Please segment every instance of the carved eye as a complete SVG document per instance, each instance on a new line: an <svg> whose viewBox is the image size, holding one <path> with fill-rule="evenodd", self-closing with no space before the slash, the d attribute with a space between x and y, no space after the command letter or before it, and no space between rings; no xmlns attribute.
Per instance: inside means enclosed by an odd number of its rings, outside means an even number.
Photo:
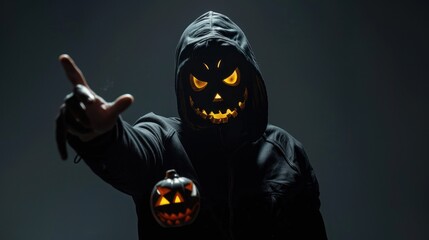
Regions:
<svg viewBox="0 0 429 240"><path fill-rule="evenodd" d="M167 194L171 191L171 189L164 187L157 187L156 190L157 194L160 195L160 196L156 202L156 204L154 205L159 206L166 205L170 204L170 201L163 196Z"/></svg>
<svg viewBox="0 0 429 240"><path fill-rule="evenodd" d="M180 193L178 192L177 192L174 198L174 203L180 203L184 202L184 200Z"/></svg>
<svg viewBox="0 0 429 240"><path fill-rule="evenodd" d="M204 89L207 85L208 83L204 81L202 81L198 79L194 76L191 73L190 76L190 82L191 86L194 91L200 91Z"/></svg>
<svg viewBox="0 0 429 240"><path fill-rule="evenodd" d="M228 85L231 86L237 86L240 82L239 74L239 70L240 69L236 68L231 75L224 79L223 82Z"/></svg>
<svg viewBox="0 0 429 240"><path fill-rule="evenodd" d="M170 204L170 203L165 197L161 196L159 200L156 204L156 206L161 206Z"/></svg>

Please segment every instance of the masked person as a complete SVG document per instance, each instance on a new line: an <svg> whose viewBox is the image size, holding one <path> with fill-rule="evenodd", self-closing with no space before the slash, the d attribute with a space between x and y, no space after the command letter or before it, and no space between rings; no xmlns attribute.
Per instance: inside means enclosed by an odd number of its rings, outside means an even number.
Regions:
<svg viewBox="0 0 429 240"><path fill-rule="evenodd" d="M250 45L243 31L225 15L210 11L199 17L186 28L177 46L176 59L175 86L179 117L163 117L150 112L131 125L121 118L120 114L133 103L133 96L126 94L111 102L107 102L91 90L79 69L68 55L60 55L60 61L75 90L67 95L58 115L56 129L57 145L63 159L67 159L66 142L70 145L92 170L97 175L117 189L131 196L135 203L138 219L139 239L154 237L160 239L243 239L251 235L267 239L327 239L324 222L320 212L319 188L317 179L301 143L281 128L268 124L268 105L265 85ZM162 226L152 213L155 202L160 205L185 201L185 197L176 195L173 202L166 200L153 200L152 191L157 182L165 178L167 170L175 169L177 174L191 180L199 191L198 214L192 215L191 211L198 209L191 207L184 212L164 216L172 227ZM183 224L186 215L190 219L189 224Z"/></svg>

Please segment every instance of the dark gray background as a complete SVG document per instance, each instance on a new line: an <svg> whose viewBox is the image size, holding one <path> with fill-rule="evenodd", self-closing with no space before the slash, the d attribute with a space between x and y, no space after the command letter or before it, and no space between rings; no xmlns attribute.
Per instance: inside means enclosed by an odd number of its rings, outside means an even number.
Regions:
<svg viewBox="0 0 429 240"><path fill-rule="evenodd" d="M81 68L93 89L110 102L123 93L133 94L136 102L122 115L130 123L149 111L168 116L177 116L174 88L174 58L176 44L184 28L198 16L209 10L225 13L243 29L249 38L266 81L269 98L269 121L284 128L304 144L320 183L322 211L330 239L428 239L429 190L427 145L428 141L428 79L429 75L428 52L428 9L426 4L409 1L231 1L219 0L213 3L202 1L123 1L45 1L1 1L0 71L1 76L0 239L74 239L137 239L136 216L131 198L117 191L94 175L84 163L73 164L72 158L65 162L60 160L54 141L54 120L63 98L72 89L56 57L62 53L69 53Z"/></svg>

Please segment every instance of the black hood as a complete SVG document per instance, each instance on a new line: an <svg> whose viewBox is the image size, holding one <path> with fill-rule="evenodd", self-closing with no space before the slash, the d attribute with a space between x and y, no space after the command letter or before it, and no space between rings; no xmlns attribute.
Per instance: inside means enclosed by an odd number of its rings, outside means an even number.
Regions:
<svg viewBox="0 0 429 240"><path fill-rule="evenodd" d="M248 100L246 104L246 109L241 117L246 138L253 141L259 138L266 129L268 116L268 107L266 90L264 82L249 42L244 33L238 26L225 15L211 11L205 13L192 22L184 31L177 46L176 53L176 68L175 87L179 114L186 127L194 131L202 131L209 128L223 127L224 126L212 124L204 124L191 107L189 103L189 97L186 92L189 88L189 70L194 59L206 54L222 52L235 58L239 61L243 78L248 89Z"/></svg>

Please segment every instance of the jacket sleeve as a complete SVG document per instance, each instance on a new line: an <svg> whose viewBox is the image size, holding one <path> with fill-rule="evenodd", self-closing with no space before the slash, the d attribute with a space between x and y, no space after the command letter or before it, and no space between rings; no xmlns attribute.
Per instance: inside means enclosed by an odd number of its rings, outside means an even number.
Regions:
<svg viewBox="0 0 429 240"><path fill-rule="evenodd" d="M297 194L293 205L297 207L292 210L294 217L292 224L296 230L293 234L296 234L296 237L291 239L303 239L326 240L327 238L324 221L320 209L320 198L319 185L316 176L303 147L298 143L294 148L294 161L298 166L300 170L300 178L302 181L299 185Z"/></svg>
<svg viewBox="0 0 429 240"><path fill-rule="evenodd" d="M117 189L127 194L135 196L141 195L148 186L147 182L150 181L156 170L160 168L165 152L164 147L164 143L171 133L171 129L164 128L160 125L153 122L148 122L142 121L132 126L120 118L119 118L115 127L110 131L88 142L82 142L78 138L71 135L68 137L68 141L71 146L76 152L86 163L94 173Z"/></svg>
<svg viewBox="0 0 429 240"><path fill-rule="evenodd" d="M276 157L279 161L271 171L277 174L277 179L282 179L277 183L276 188L270 187L278 192L271 196L272 205L270 210L272 214L273 222L269 223L273 228L273 232L276 232L274 239L300 239L327 240L327 235L325 229L324 221L320 211L321 202L318 181L305 150L301 143L288 133L277 128L276 134L271 134L270 139L277 148L278 155Z"/></svg>

